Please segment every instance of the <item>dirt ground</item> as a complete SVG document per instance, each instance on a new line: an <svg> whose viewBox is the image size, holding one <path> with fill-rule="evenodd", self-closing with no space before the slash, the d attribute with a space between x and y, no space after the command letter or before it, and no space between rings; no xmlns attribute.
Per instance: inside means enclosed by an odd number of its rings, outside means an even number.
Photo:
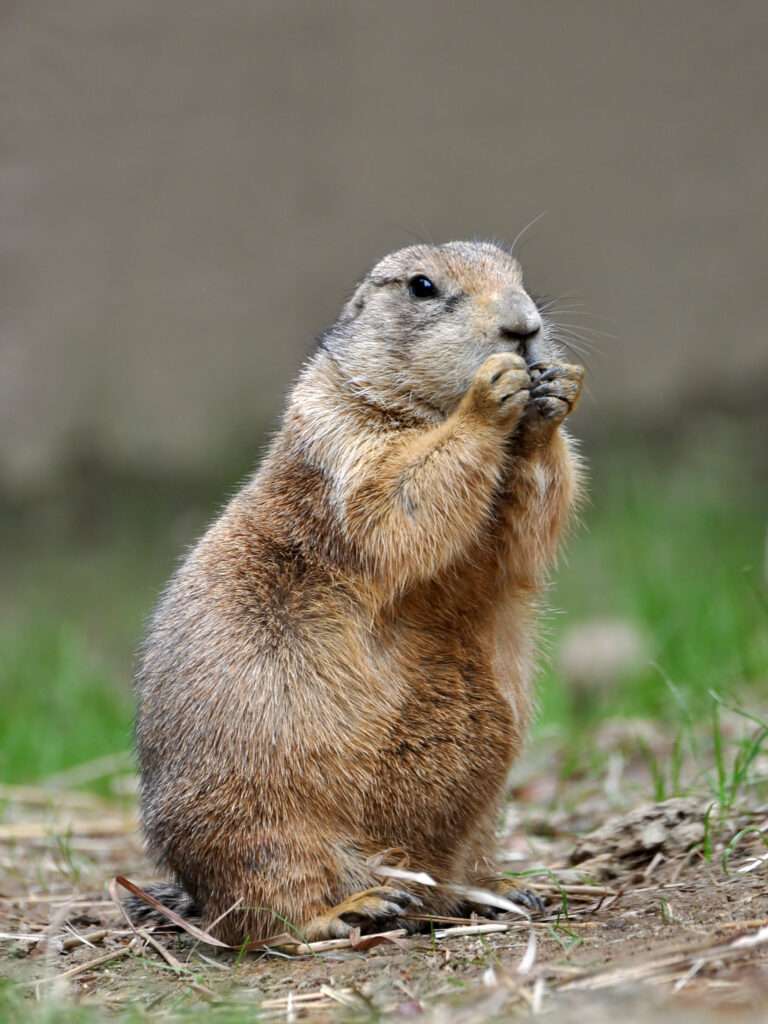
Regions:
<svg viewBox="0 0 768 1024"><path fill-rule="evenodd" d="M618 1009L626 1021L763 1021L768 1011L768 806L754 798L766 773L759 757L725 806L714 799L699 769L692 767L690 781L679 780L684 793L653 802L646 741L636 743L639 725L607 723L597 741L602 753L600 771L568 772L555 742L540 741L515 772L500 840L502 866L549 900L546 913L530 921L519 915L432 921L430 934L392 933L375 946L353 939L296 954L223 952L188 934L162 929L135 935L110 897L108 883L119 874L141 885L157 876L144 858L136 825L131 775L118 771L113 774L114 798L99 797L72 785L72 775L38 787L1 787L0 796L0 977L4 977L0 1020L36 1020L34 1007L89 1020L130 1011L133 1019L298 1020L371 1020L421 1017L424 1021L469 1022L557 1014L557 1022L614 1020ZM661 745L654 764L670 763L673 753Z"/></svg>

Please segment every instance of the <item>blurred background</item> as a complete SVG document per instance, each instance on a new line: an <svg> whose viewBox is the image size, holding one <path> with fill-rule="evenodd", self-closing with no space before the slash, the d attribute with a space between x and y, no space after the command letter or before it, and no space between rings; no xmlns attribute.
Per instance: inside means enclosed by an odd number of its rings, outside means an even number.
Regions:
<svg viewBox="0 0 768 1024"><path fill-rule="evenodd" d="M768 484L768 290L765 285L768 202L766 114L768 9L764 3L679 0L660 8L620 2L357 2L80 0L7 3L0 8L2 344L0 380L0 700L0 779L32 780L131 746L131 664L146 615L179 556L256 463L302 360L362 273L387 250L415 242L480 236L511 240L534 220L518 245L529 289L557 300L553 311L588 370L589 390L574 424L592 468L591 499L552 589L539 725L588 732L589 716L619 711L640 715L696 714L709 692L750 695L768 682L766 539Z"/></svg>

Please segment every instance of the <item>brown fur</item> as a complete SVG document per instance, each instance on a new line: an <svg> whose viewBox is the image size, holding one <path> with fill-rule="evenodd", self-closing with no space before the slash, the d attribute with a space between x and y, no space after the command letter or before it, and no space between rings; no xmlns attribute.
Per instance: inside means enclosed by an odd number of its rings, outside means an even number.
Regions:
<svg viewBox="0 0 768 1024"><path fill-rule="evenodd" d="M581 370L558 362L543 326L534 337L521 338L540 322L513 257L489 243L453 243L439 247L417 247L388 256L363 281L293 389L281 429L261 467L189 555L158 606L144 649L138 679L143 822L151 853L182 883L209 924L241 899L241 906L218 925L218 934L233 943L282 931L281 915L313 937L342 934L355 922L390 916L403 896L378 885L367 859L391 847L406 850L410 865L451 883L488 875L487 857L508 768L521 747L530 716L536 604L578 488L578 463L560 422L579 397ZM407 292L410 276L427 274L441 290L439 299L419 300ZM551 365L551 380L536 387L538 372Z"/></svg>

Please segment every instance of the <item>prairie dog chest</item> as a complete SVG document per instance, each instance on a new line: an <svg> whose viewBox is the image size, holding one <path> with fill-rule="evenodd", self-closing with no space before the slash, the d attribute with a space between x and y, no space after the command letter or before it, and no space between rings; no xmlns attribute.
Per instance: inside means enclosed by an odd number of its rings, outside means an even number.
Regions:
<svg viewBox="0 0 768 1024"><path fill-rule="evenodd" d="M496 681L490 658L486 653L444 636L430 641L428 632L400 630L388 664L399 674L403 699L398 715L391 720L376 760L374 780L365 800L372 819L379 821L388 844L401 845L407 835L429 834L450 819L457 834L464 825L473 821L478 809L496 799L503 788L508 768L520 745L521 724L512 705Z"/></svg>

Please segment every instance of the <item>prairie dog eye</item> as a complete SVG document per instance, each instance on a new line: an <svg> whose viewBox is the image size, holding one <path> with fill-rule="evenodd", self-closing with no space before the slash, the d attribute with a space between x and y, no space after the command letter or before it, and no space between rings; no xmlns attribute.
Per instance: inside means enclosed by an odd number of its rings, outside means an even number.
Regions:
<svg viewBox="0 0 768 1024"><path fill-rule="evenodd" d="M422 274L418 274L411 277L408 282L408 288L410 293L414 298L421 299L432 299L438 297L439 292L435 284L429 278Z"/></svg>

